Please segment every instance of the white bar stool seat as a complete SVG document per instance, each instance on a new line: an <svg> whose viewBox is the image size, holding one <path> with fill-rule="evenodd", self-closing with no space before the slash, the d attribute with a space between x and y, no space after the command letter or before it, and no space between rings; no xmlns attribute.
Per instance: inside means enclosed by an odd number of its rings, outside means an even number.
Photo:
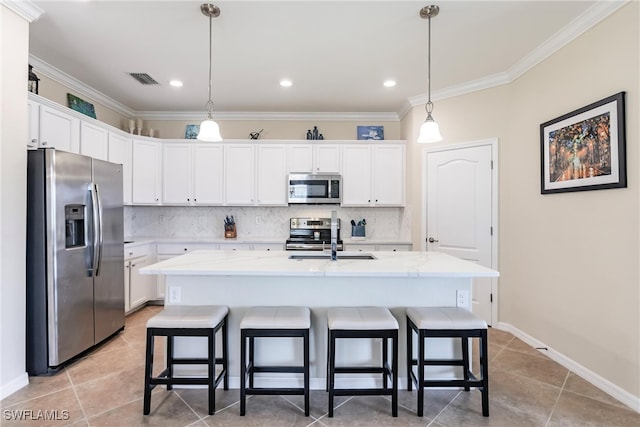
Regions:
<svg viewBox="0 0 640 427"><path fill-rule="evenodd" d="M309 392L310 388L309 357L310 309L306 307L295 307L291 306L277 307L251 307L242 318L240 323L241 343L240 415L244 416L246 412L246 395L303 395L305 403L305 416L309 416L310 410ZM275 338L289 337L302 338L303 342L303 360L302 365L294 366L267 365L256 366L254 355L255 338ZM303 388L278 388L254 387L254 374L259 372L293 373L303 373ZM248 363L247 360L247 340L248 344ZM247 378L249 383L247 388Z"/></svg>
<svg viewBox="0 0 640 427"><path fill-rule="evenodd" d="M143 403L143 414L148 415L150 411L151 392L156 385L164 384L170 391L174 385L206 385L208 389L208 411L211 416L215 411L215 388L223 381L225 390L228 390L228 361L227 344L228 340L227 321L229 310L228 306L191 306L169 305L148 320L146 325L147 331L145 363L145 385ZM177 358L173 356L174 340L175 336L206 337L208 352L206 358ZM156 336L167 336L166 351L166 368L156 377L152 377L154 357L154 340ZM173 369L175 365L198 365L207 364L207 377L173 377ZM216 358L215 335L220 330L222 335L222 356ZM219 375L215 375L215 364L223 365Z"/></svg>
<svg viewBox="0 0 640 427"><path fill-rule="evenodd" d="M329 309L327 315L328 332L327 359L327 389L329 393L328 416L333 418L334 396L367 395L389 395L392 399L392 416L397 418L398 396L398 335L399 325L396 319L386 307L335 307ZM336 367L335 359L336 349L336 340L343 338L382 339L381 366L342 366ZM344 373L359 374L366 374L377 373L382 374L382 388L339 389L335 388L335 375ZM392 341L392 366L388 362L388 340ZM392 388L388 387L388 378L392 379Z"/></svg>
<svg viewBox="0 0 640 427"><path fill-rule="evenodd" d="M417 415L423 417L424 393L424 387L463 387L465 391L469 391L471 386L480 389L482 396L482 410L483 416L489 416L488 360L487 323L468 310L457 307L410 307L406 309L407 327L407 354L408 390L412 391L412 385L415 384L418 392ZM460 359L426 359L426 346L429 338L460 338L462 355ZM463 379L439 380L433 380L425 379L425 366L462 366ZM471 371L471 365L469 357L469 342L471 338L479 338L479 356L481 372L480 380ZM417 359L413 354L413 335L414 331L418 337L418 344ZM417 375L413 370L413 366L417 366Z"/></svg>

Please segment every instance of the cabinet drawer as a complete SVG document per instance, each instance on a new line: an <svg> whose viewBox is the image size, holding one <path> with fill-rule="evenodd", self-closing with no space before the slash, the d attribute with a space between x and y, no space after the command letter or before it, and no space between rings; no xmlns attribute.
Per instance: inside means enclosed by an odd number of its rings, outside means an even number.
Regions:
<svg viewBox="0 0 640 427"><path fill-rule="evenodd" d="M197 250L217 250L219 245L212 243L158 243L157 246L157 254L163 254L178 255L188 253Z"/></svg>
<svg viewBox="0 0 640 427"><path fill-rule="evenodd" d="M284 245L282 244L276 244L263 243L259 244L254 244L252 245L252 249L258 251L280 251L284 250Z"/></svg>
<svg viewBox="0 0 640 427"><path fill-rule="evenodd" d="M413 245L409 244L400 244L396 245L390 244L383 245L377 245L377 250L380 251L411 251Z"/></svg>
<svg viewBox="0 0 640 427"><path fill-rule="evenodd" d="M143 256L145 256L149 254L149 246L147 245L136 245L138 246L129 247L125 247L124 252L124 256L125 260L136 258Z"/></svg>

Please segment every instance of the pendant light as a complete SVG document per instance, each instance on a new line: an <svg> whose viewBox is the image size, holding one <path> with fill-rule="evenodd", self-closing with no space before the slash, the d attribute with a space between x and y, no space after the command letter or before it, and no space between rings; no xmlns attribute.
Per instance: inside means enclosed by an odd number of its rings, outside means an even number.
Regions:
<svg viewBox="0 0 640 427"><path fill-rule="evenodd" d="M211 92L212 92L212 18L220 16L220 10L216 5L204 3L200 7L202 14L209 17L209 80L208 87L207 118L201 123L197 139L199 140L211 142L222 141L222 137L220 133L219 125L213 120L213 104Z"/></svg>
<svg viewBox="0 0 640 427"><path fill-rule="evenodd" d="M439 7L436 5L430 5L422 8L420 11L421 18L428 20L428 101L425 106L427 114L426 120L421 127L417 142L420 143L431 143L441 141L442 139L438 125L432 117L433 105L431 98L431 18L437 16L439 12Z"/></svg>

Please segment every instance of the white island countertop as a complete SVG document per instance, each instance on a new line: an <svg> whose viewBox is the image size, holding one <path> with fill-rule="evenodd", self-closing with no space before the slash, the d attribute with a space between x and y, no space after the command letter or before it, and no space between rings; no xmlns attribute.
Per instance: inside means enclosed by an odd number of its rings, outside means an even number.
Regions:
<svg viewBox="0 0 640 427"><path fill-rule="evenodd" d="M369 253L359 252L338 252L338 260L322 259L289 259L293 255L318 255L322 252L278 251L259 252L255 251L213 251L196 251L145 267L140 270L143 274L160 274L170 276L190 275L201 276L296 276L319 277L387 277L424 278L431 277L452 278L499 277L497 271L439 252L408 252L378 251ZM339 258L352 255L362 256L364 254L372 254L376 259L368 260Z"/></svg>

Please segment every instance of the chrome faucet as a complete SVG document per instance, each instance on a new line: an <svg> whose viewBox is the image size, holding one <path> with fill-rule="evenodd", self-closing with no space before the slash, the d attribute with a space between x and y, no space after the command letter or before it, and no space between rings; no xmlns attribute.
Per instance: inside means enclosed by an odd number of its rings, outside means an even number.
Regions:
<svg viewBox="0 0 640 427"><path fill-rule="evenodd" d="M337 229L338 225L337 212L333 209L331 216L331 260L336 262L337 258Z"/></svg>

